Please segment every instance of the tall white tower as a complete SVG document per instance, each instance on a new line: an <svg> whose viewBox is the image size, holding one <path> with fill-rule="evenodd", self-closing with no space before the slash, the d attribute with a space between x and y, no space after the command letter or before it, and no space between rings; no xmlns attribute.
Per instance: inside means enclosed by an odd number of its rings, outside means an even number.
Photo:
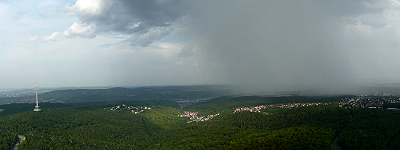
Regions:
<svg viewBox="0 0 400 150"><path fill-rule="evenodd" d="M40 110L38 104L38 100L37 87L37 82L36 84L36 105L34 111L40 111L41 109Z"/></svg>

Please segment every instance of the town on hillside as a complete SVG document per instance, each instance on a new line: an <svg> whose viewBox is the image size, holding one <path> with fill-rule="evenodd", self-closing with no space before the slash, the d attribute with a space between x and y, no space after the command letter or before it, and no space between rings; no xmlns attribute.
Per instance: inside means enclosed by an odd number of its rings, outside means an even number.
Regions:
<svg viewBox="0 0 400 150"><path fill-rule="evenodd" d="M132 106L128 106L125 104L121 104L123 105L119 105L112 107L106 107L103 109L108 109L112 111L119 110L126 110L130 111L135 114L138 114L144 112L146 110L151 110L151 107L143 106L136 106L138 107Z"/></svg>
<svg viewBox="0 0 400 150"><path fill-rule="evenodd" d="M199 117L197 116L198 112L190 112L184 111L184 114L178 115L178 117L184 118L186 117L190 119L191 120L186 123L189 123L202 121L206 121L211 119L221 114L218 114L220 113L213 115L208 115L207 117L201 116L203 117Z"/></svg>
<svg viewBox="0 0 400 150"><path fill-rule="evenodd" d="M252 107L243 107L235 109L233 113L244 111L257 112L262 112L259 110L269 107L287 108L292 109L290 108L304 107L313 106L324 105L328 105L333 103L322 103L316 102L318 103L294 103L282 104L284 103L279 104L263 105L256 106Z"/></svg>

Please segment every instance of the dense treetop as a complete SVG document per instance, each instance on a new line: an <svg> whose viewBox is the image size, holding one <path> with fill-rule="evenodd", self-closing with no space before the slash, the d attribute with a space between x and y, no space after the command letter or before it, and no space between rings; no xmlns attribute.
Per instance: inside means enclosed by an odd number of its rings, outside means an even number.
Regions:
<svg viewBox="0 0 400 150"><path fill-rule="evenodd" d="M14 108L29 109L29 111L12 112L4 110L3 114L0 118L0 128L3 132L3 137L9 137L4 131L16 132L21 135L28 134L29 146L27 141L22 142L22 149L35 147L33 140L38 142L38 147L44 147L39 136L43 136L47 149L54 147L49 137L54 139L55 147L59 148L63 146L71 148L83 149L83 141L88 149L94 149L94 143L98 146L119 147L123 149L252 149L331 149L331 143L338 135L340 139L339 143L342 149L394 149L398 146L400 129L396 125L400 124L399 116L400 112L396 111L362 109L347 109L338 107L337 98L333 97L307 97L303 96L275 97L245 96L247 97L222 97L193 105L180 109L176 101L154 100L115 102L84 103L79 105L54 104L48 103L54 107L44 107L42 112L32 112L33 107L28 107L24 104L7 105ZM199 112L199 117L217 113L221 114L209 120L189 123L189 118L177 117L185 111ZM136 115L128 110L111 110L106 108L122 104L136 106L147 106L152 108ZM330 102L325 105L315 105L306 107L280 108L275 106L294 103L314 103L317 102ZM243 107L259 106L260 105L269 105L258 112L244 111L233 113L236 108ZM11 142L2 142L1 147L10 147L17 139L16 135L11 135Z"/></svg>

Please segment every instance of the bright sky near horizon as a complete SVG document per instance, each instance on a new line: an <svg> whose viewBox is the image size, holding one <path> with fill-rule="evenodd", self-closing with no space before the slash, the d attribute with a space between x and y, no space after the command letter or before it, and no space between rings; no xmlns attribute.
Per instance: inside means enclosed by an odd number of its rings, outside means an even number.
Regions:
<svg viewBox="0 0 400 150"><path fill-rule="evenodd" d="M288 1L230 0L211 1L205 0L192 1L176 0L148 0L144 1L128 0L39 0L35 1L21 0L0 1L0 86L4 88L33 88L36 82L42 87L116 86L182 85L205 84L232 84L239 85L248 90L260 91L265 90L308 90L313 89L336 90L346 90L353 83L373 79L389 79L393 81L400 81L400 4L397 0L317 0Z"/></svg>

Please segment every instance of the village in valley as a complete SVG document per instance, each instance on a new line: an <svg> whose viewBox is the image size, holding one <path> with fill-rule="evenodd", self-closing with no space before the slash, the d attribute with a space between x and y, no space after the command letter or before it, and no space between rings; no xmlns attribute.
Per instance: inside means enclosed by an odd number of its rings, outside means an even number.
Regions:
<svg viewBox="0 0 400 150"><path fill-rule="evenodd" d="M206 121L211 119L221 114L218 114L220 113L213 115L208 115L207 117L201 116L203 117L199 117L197 116L198 112L192 112L184 111L184 114L178 115L178 117L185 118L186 118L186 117L190 119L191 120L186 123L189 123L202 121Z"/></svg>

